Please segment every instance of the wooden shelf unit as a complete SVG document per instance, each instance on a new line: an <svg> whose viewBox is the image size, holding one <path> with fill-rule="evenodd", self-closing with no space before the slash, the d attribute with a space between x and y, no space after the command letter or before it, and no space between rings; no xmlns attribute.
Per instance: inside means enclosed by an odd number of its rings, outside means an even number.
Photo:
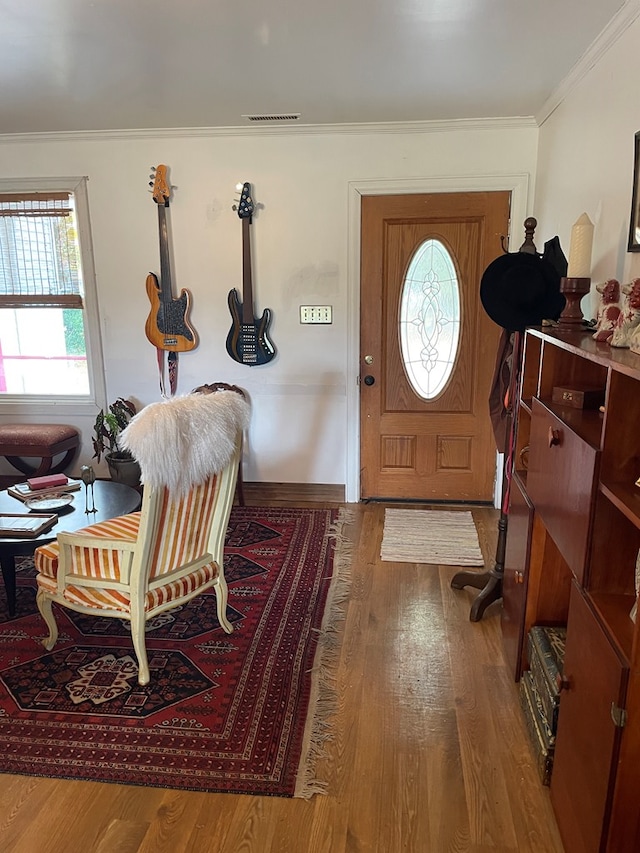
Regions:
<svg viewBox="0 0 640 853"><path fill-rule="evenodd" d="M629 615L636 598L635 577L640 544L640 488L634 484L640 475L640 355L595 342L589 332L555 329L528 329L525 335L516 414L516 447L503 586L503 633L505 653L517 681L527 665L526 637L533 624L567 624L564 678L551 783L551 798L567 853L623 853L640 850L640 689L640 616L636 624ZM553 388L597 387L604 393L604 410L573 408L553 401Z"/></svg>

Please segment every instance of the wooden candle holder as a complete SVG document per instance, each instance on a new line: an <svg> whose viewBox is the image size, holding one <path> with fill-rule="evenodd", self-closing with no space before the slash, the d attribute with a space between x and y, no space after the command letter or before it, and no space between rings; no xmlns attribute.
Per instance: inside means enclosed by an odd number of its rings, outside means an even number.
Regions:
<svg viewBox="0 0 640 853"><path fill-rule="evenodd" d="M560 291L565 296L566 304L558 320L559 327L568 327L575 328L582 325L584 317L580 307L581 299L590 291L591 279L588 277L562 277L560 283Z"/></svg>

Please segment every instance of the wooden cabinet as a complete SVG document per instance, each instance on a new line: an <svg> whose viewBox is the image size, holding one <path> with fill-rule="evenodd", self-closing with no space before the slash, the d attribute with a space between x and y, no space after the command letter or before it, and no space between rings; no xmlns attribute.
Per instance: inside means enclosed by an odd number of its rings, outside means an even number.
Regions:
<svg viewBox="0 0 640 853"><path fill-rule="evenodd" d="M505 563L503 622L504 651L517 679L526 665L526 635L533 624L567 624L567 641L551 789L552 802L567 853L640 851L640 638L640 617L637 624L629 617L636 598L636 566L640 549L640 487L635 485L640 475L640 355L596 343L589 332L529 329L525 336L516 419L516 446ZM603 410L563 403L557 388L600 389L605 401ZM570 404L583 395L567 395ZM588 405L594 406L592 395L584 395Z"/></svg>
<svg viewBox="0 0 640 853"><path fill-rule="evenodd" d="M567 634L564 668L567 689L562 695L551 789L552 801L567 849L595 853L600 850L600 842L615 778L615 766L622 729L612 719L612 710L620 707L627 682L628 666L618 653L579 585L573 584L568 619L571 629Z"/></svg>

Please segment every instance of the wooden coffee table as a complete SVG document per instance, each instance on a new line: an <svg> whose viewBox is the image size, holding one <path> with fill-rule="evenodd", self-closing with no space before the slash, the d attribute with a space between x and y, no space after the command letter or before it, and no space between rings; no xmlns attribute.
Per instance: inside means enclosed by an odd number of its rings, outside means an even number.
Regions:
<svg viewBox="0 0 640 853"><path fill-rule="evenodd" d="M38 546L55 540L60 532L74 532L84 527L135 511L141 507L141 495L136 489L116 482L99 480L94 483L94 492L96 512L85 513L85 491L83 485L79 491L73 492L74 500L69 506L59 511L57 521L54 526L36 537L26 539L0 538L0 564L6 592L8 609L10 616L15 615L16 601L15 557L32 555ZM22 502L4 491L0 491L0 513L20 513L28 511Z"/></svg>

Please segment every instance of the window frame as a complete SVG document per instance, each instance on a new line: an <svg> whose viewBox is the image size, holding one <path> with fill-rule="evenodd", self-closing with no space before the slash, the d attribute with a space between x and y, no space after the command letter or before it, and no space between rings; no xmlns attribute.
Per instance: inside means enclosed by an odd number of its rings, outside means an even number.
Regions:
<svg viewBox="0 0 640 853"><path fill-rule="evenodd" d="M44 178L20 178L0 179L0 193L18 193L62 191L73 193L77 222L77 228L84 288L85 336L89 393L84 395L0 394L0 410L3 415L45 414L50 415L53 406L64 417L75 415L94 415L97 408L103 407L106 396L103 355L96 279L90 223L87 184L88 180L86 176L74 177Z"/></svg>

